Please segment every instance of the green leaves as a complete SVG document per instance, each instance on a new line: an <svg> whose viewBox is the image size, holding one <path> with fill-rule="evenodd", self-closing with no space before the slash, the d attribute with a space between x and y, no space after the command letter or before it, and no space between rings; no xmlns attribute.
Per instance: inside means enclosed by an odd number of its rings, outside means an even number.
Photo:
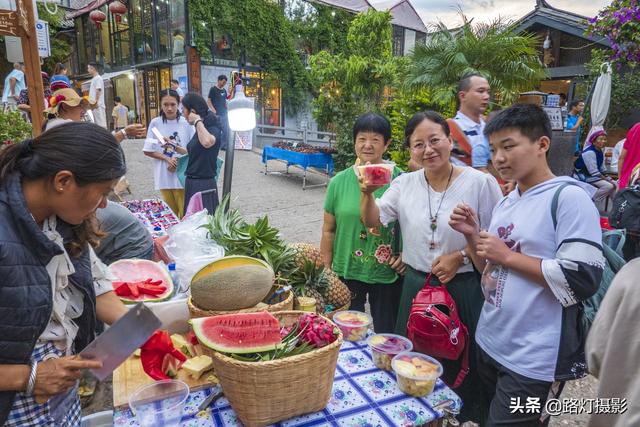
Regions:
<svg viewBox="0 0 640 427"><path fill-rule="evenodd" d="M0 110L0 151L4 146L4 142L9 141L14 144L19 143L26 139L31 137L32 129L31 124L25 121L19 111L13 111L1 112Z"/></svg>
<svg viewBox="0 0 640 427"><path fill-rule="evenodd" d="M411 87L426 87L432 91L433 101L444 104L454 105L456 97L455 89L460 77L469 72L477 72L488 78L492 92L499 95L498 103L503 105L512 103L522 91L530 89L536 85L538 81L545 77L545 70L539 60L536 47L540 42L535 36L516 34L510 24L500 19L484 24L473 24L462 14L464 25L458 30L449 30L442 22L437 25L437 30L427 41L426 45L416 45L407 82Z"/></svg>

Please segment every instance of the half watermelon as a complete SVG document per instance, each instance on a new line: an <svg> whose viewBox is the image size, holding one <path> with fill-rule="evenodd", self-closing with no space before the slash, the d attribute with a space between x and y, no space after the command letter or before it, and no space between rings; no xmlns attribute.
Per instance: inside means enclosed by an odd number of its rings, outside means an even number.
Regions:
<svg viewBox="0 0 640 427"><path fill-rule="evenodd" d="M199 342L207 347L220 352L239 354L254 353L273 350L281 341L279 320L268 312L263 312L231 314L193 319L189 321Z"/></svg>
<svg viewBox="0 0 640 427"><path fill-rule="evenodd" d="M125 304L133 304L139 302L157 302L167 300L174 294L175 288L171 278L163 265L152 261L140 259L127 259L114 262L108 267L115 279L113 283L114 289L122 282L130 283L143 282L150 279L159 286L167 289L160 293L154 291L153 294L141 293L137 296L130 295L126 296L119 295L119 297Z"/></svg>

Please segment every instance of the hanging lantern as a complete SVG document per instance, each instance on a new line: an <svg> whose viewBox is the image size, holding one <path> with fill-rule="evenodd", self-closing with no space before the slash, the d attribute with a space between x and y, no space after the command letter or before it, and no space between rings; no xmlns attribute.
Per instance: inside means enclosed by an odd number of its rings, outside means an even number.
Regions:
<svg viewBox="0 0 640 427"><path fill-rule="evenodd" d="M99 10L95 10L90 13L89 17L95 24L98 29L101 29L101 23L106 20L107 17L105 13Z"/></svg>
<svg viewBox="0 0 640 427"><path fill-rule="evenodd" d="M122 15L126 14L127 13L127 9L126 5L121 2L117 0L110 3L108 8L110 13L114 15L116 23L120 23L122 19Z"/></svg>

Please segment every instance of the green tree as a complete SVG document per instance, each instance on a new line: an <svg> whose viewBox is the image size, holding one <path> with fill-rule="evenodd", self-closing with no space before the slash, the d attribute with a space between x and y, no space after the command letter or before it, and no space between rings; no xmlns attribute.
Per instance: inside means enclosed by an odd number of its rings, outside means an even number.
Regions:
<svg viewBox="0 0 640 427"><path fill-rule="evenodd" d="M69 42L65 39L61 37L58 37L60 31L64 30L63 23L65 12L62 8L58 8L57 14L51 14L47 11L42 3L37 3L38 14L41 19L47 21L49 24L49 30L51 50L51 55L48 57L43 59L43 63L42 67L43 71L53 72L56 63L66 61L72 52L72 48Z"/></svg>
<svg viewBox="0 0 640 427"><path fill-rule="evenodd" d="M211 27L219 34L229 35L232 41L232 51L237 59L246 58L247 61L260 66L262 70L277 77L283 90L283 98L286 108L294 112L304 104L310 88L308 75L294 46L294 38L290 22L286 18L279 4L263 0L217 0L213 6L210 0L189 0L190 19L196 32L196 46L203 59L212 59L209 47L211 43Z"/></svg>
<svg viewBox="0 0 640 427"><path fill-rule="evenodd" d="M463 74L477 71L488 79L497 102L505 106L517 99L519 93L536 87L540 80L545 77L545 70L538 57L537 48L539 41L535 36L515 33L513 27L500 18L488 23L473 24L461 13L464 24L460 29L450 30L441 22L437 26L437 30L427 40L425 45L416 45L408 78L408 84L413 87L428 87L432 92L434 101L441 104L455 104L457 83Z"/></svg>
<svg viewBox="0 0 640 427"><path fill-rule="evenodd" d="M285 13L292 25L292 31L296 40L296 49L300 52L306 54L314 54L324 50L334 54L346 52L347 36L349 26L355 15L344 10L320 4L299 0L288 0L285 9Z"/></svg>
<svg viewBox="0 0 640 427"><path fill-rule="evenodd" d="M316 92L313 104L315 118L321 127L336 132L337 136L335 162L338 169L343 169L355 161L351 131L356 116L368 111L385 112L385 106L389 103L393 89L399 86L402 59L393 57L392 52L391 16L389 12L379 12L371 10L356 16L348 29L346 53L332 54L326 51L320 52L310 58L311 74Z"/></svg>

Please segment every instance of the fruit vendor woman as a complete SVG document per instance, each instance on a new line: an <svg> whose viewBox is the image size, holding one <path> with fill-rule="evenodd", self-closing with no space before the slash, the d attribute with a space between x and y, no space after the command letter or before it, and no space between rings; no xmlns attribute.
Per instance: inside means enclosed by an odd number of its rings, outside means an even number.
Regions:
<svg viewBox="0 0 640 427"><path fill-rule="evenodd" d="M324 220L321 247L322 256L325 266L334 270L352 293L351 309L365 312L365 304L368 295L375 332L393 332L401 288L397 271L402 271L404 267L398 253L393 224L380 225L370 228L364 227L360 221L358 171L355 165L337 174L330 182L326 195L324 207ZM353 128L353 138L355 151L359 164L382 164L382 158L391 141L391 127L389 121L381 115L369 113L359 117ZM380 198L389 186L385 185L373 192L373 197ZM400 174L400 170L395 168L393 173L394 177Z"/></svg>
<svg viewBox="0 0 640 427"><path fill-rule="evenodd" d="M75 355L93 339L96 319L111 324L127 311L113 292L106 268L97 258L92 248L102 234L96 229L94 216L97 209L105 207L108 195L125 172L125 161L123 151L110 132L94 124L73 122L55 127L36 138L6 148L0 156L0 321L0 426L80 426L81 413L77 392L78 379L83 369L101 367L100 361L81 360Z"/></svg>
<svg viewBox="0 0 640 427"><path fill-rule="evenodd" d="M432 273L430 285L437 286L444 283L456 303L461 320L468 328L471 344L469 354L470 372L463 383L456 391L467 404L463 406L460 419L484 420L483 414L472 415L470 403L479 386L475 365L475 343L473 339L484 300L479 279L467 254L465 237L451 228L448 223L452 211L460 203L465 202L473 207L479 214L482 229L490 224L493 207L502 196L500 188L494 177L471 168L455 166L449 161L453 145L448 125L445 119L434 111L417 112L405 126L405 145L422 160L422 169L402 175L393 181L389 188L381 197L377 198L378 186L361 183L361 215L367 227L380 227L398 220L402 232L403 242L403 262L407 265L395 331L405 336L409 312L414 297L425 284L428 274ZM444 371L443 379L451 385L460 369L461 361L442 360Z"/></svg>

